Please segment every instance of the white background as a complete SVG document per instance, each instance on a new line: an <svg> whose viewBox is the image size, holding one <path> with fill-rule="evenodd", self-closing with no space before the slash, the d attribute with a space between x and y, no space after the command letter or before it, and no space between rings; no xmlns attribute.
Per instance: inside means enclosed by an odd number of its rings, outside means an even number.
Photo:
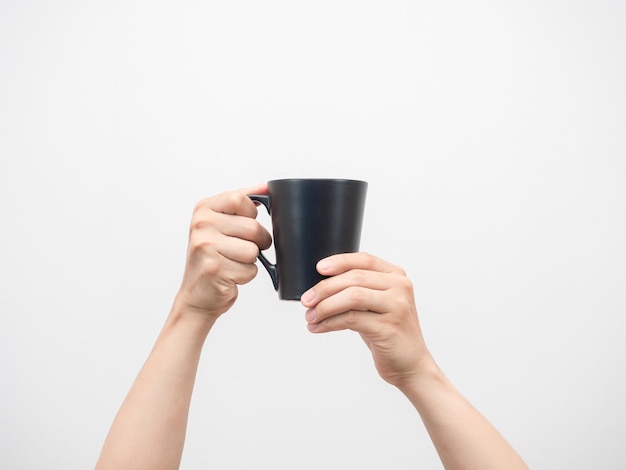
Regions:
<svg viewBox="0 0 626 470"><path fill-rule="evenodd" d="M437 361L463 394L494 423L534 469L625 469L626 404L626 320L626 3L619 1L439 2L395 1L56 1L2 0L0 14L0 469L83 469L93 467L114 416L164 322L183 271L189 218L197 199L280 177L345 177L370 181L361 248L404 267L413 281L425 338ZM308 334L300 304L279 301L265 272L241 289L239 303L214 327L205 347L193 400L183 468L413 469L442 467L415 411L400 393L378 378L367 350L355 333Z"/></svg>

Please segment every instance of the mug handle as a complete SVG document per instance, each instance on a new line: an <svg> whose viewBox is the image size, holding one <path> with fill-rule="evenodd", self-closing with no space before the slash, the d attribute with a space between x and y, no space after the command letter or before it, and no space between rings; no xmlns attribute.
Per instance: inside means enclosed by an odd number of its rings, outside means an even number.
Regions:
<svg viewBox="0 0 626 470"><path fill-rule="evenodd" d="M278 289L278 277L277 268L276 264L271 263L263 254L259 251L258 259L265 268L270 276L274 287L277 292ZM247 195L253 201L261 203L266 209L269 215L271 214L270 205L270 201L269 196L265 195Z"/></svg>

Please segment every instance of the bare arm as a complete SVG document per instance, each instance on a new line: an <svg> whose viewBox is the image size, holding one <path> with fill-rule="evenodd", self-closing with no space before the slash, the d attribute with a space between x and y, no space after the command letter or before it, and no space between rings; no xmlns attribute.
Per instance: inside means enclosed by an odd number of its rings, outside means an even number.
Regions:
<svg viewBox="0 0 626 470"><path fill-rule="evenodd" d="M483 469L524 469L528 468L521 458L513 448L474 406L465 399L436 365L434 361L430 361L430 367L425 367L420 378L403 384L399 387L418 411L429 434L446 469L466 469L470 468Z"/></svg>
<svg viewBox="0 0 626 470"><path fill-rule="evenodd" d="M425 344L417 316L412 285L401 268L364 253L336 255L320 262L317 267L320 273L331 277L322 281L302 296L302 303L308 308L306 314L309 330L315 333L349 329L359 333L371 351L377 369L382 378L402 391L416 408L446 469L504 469L511 470L528 468L519 455L483 415L476 410L453 386L436 364Z"/></svg>
<svg viewBox="0 0 626 470"><path fill-rule="evenodd" d="M231 307L238 295L237 285L249 282L258 273L255 263L259 247L267 248L271 241L269 233L254 220L257 214L255 204L245 195L251 193L265 193L267 188L263 186L225 193L203 201L197 205L191 224L187 262L183 281L171 312L150 354L121 406L108 434L96 466L97 470L149 469L154 470L179 468L183 450L189 410L196 373L204 341L217 318Z"/></svg>
<svg viewBox="0 0 626 470"><path fill-rule="evenodd" d="M113 423L103 448L96 468L100 470L111 469L175 469L179 467L185 439L188 414L196 372L204 339L212 325L204 319L186 317L182 312L173 310L154 346L152 351L132 386Z"/></svg>

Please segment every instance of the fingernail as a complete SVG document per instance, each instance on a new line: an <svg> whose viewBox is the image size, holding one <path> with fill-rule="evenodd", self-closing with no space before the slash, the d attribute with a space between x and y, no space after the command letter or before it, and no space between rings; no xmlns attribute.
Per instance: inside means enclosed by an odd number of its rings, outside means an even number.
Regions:
<svg viewBox="0 0 626 470"><path fill-rule="evenodd" d="M318 271L324 271L328 270L332 267L333 263L331 259L327 258L324 258L317 263L317 267Z"/></svg>
<svg viewBox="0 0 626 470"><path fill-rule="evenodd" d="M311 322L315 320L316 316L316 311L315 309L311 309L307 311L305 315L305 319L309 322Z"/></svg>
<svg viewBox="0 0 626 470"><path fill-rule="evenodd" d="M309 304L310 303L314 300L315 296L315 294L314 289L310 289L303 294L302 294L301 298L301 302L305 304Z"/></svg>

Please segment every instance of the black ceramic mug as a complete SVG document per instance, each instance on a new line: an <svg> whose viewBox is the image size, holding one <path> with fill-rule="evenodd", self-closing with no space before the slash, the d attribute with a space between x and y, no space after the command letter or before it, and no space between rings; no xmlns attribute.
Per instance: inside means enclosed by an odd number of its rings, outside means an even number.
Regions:
<svg viewBox="0 0 626 470"><path fill-rule="evenodd" d="M317 262L321 259L334 254L359 251L362 223L368 183L364 181L341 179L279 179L268 182L269 195L248 195L252 200L263 203L271 217L276 263L272 263L260 252L259 259L268 272L281 300L299 300L303 293L324 278L316 269Z"/></svg>

